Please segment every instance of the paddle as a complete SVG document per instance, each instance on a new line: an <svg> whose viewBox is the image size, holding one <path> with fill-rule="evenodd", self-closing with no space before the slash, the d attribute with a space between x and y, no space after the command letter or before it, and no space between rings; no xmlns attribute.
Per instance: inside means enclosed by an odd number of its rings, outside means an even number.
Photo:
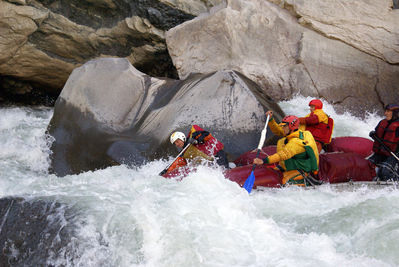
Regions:
<svg viewBox="0 0 399 267"><path fill-rule="evenodd" d="M371 132L370 132L369 136L373 139L380 143L383 148L388 152L398 161L399 161L399 157L393 152L392 152L390 148L385 145L382 140L378 137L374 131L373 131Z"/></svg>
<svg viewBox="0 0 399 267"><path fill-rule="evenodd" d="M249 176L246 180L243 186L244 190L245 189L250 193L253 187L255 180L254 169L255 171L256 165L257 164L253 164L252 169L252 170ZM261 133L261 136L260 141L258 145L256 157L257 159L262 148L266 137L267 127L269 120L270 116L268 114L266 121L265 126Z"/></svg>
<svg viewBox="0 0 399 267"><path fill-rule="evenodd" d="M170 164L163 170L158 174L161 176L163 176L168 170L171 165L180 157L191 144L190 142L189 144L185 145L187 146L182 149L182 150Z"/></svg>

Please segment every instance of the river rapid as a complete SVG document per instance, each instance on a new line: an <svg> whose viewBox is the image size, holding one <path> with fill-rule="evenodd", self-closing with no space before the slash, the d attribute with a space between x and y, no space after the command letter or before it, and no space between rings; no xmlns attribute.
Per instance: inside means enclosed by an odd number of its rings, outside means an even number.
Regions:
<svg viewBox="0 0 399 267"><path fill-rule="evenodd" d="M44 259L46 265L65 266L269 266L399 266L399 191L394 187L373 188L361 187L351 190L338 190L328 185L323 185L316 189L291 188L254 190L249 194L235 183L223 178L221 170L202 167L181 181L159 178L158 174L170 161L155 161L139 167L119 166L60 178L48 173L51 138L44 135L54 110L47 108L30 108L13 107L0 109L0 197L49 198L77 210L76 237L62 249L63 253ZM329 104L323 109L336 120L334 136L366 136L382 118L374 114L367 114L365 119L359 119L348 113L338 115ZM278 103L287 114L306 115L309 111L307 104L311 98L297 97L290 101Z"/></svg>

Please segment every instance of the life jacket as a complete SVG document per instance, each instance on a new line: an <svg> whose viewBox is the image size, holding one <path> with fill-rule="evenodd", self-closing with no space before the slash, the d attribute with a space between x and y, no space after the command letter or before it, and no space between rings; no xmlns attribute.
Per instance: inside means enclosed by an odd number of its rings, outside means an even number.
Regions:
<svg viewBox="0 0 399 267"><path fill-rule="evenodd" d="M194 163L200 163L201 159L205 159L209 161L213 161L213 157L208 155L202 151L198 149L199 148L195 145L190 145L187 149L182 156L184 159L189 160L192 162L194 159Z"/></svg>
<svg viewBox="0 0 399 267"><path fill-rule="evenodd" d="M196 148L204 153L209 156L215 156L218 152L224 148L224 145L214 137L208 132L204 131L204 129L203 129L197 125L193 125L188 135L187 134L188 138L193 138L198 140L201 135L206 135L203 138L204 143L200 144L200 143L195 145Z"/></svg>
<svg viewBox="0 0 399 267"><path fill-rule="evenodd" d="M311 113L304 117L306 118L310 117L314 115L318 117L318 119L319 123L311 125L306 125L306 130L311 132L315 140L320 142L323 144L328 144L331 142L331 138L333 131L334 126L334 122L332 118L331 118L320 109L316 109Z"/></svg>
<svg viewBox="0 0 399 267"><path fill-rule="evenodd" d="M318 171L319 157L317 146L314 139L312 135L309 131L303 131L299 130L279 140L277 144L277 153L281 150L289 143L294 142L297 148L297 151L293 151L294 156L279 163L281 165L285 171L296 170L301 170L310 173L314 173Z"/></svg>
<svg viewBox="0 0 399 267"><path fill-rule="evenodd" d="M399 126L399 119L392 121L391 122L386 119L380 121L375 130L376 132L377 137L379 137L387 147L389 147L391 151L395 152L399 152L399 147L398 145L399 141L399 137L396 136L396 130ZM373 146L373 151L379 154L390 156L390 153L384 149L378 141L374 141Z"/></svg>
<svg viewBox="0 0 399 267"><path fill-rule="evenodd" d="M201 151L193 145L189 145L189 146L183 154L182 156L177 158L168 169L168 173L175 169L185 166L188 164L188 160L192 163L196 164L200 164L204 159L209 161L213 161L213 157L207 155L203 152Z"/></svg>
<svg viewBox="0 0 399 267"><path fill-rule="evenodd" d="M178 157L172 164L168 169L167 172L169 172L173 171L173 170L184 166L187 165L187 161L182 157Z"/></svg>

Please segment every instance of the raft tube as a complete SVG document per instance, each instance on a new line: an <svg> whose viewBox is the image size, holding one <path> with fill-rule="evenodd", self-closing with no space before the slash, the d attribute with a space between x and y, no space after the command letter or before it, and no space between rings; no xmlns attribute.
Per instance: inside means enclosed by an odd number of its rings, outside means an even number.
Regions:
<svg viewBox="0 0 399 267"><path fill-rule="evenodd" d="M372 181L376 174L374 166L360 154L352 152L331 152L329 153L323 153L319 155L319 168L318 179L322 181L332 183L330 184L339 183L353 181Z"/></svg>
<svg viewBox="0 0 399 267"><path fill-rule="evenodd" d="M376 177L375 168L369 161L365 159L365 155L370 155L372 150L372 141L368 139L360 137L339 137L333 139L328 150L333 152L329 152L320 154L319 163L319 171L316 178L324 182L333 184L338 183L352 182L371 181ZM228 179L237 183L242 187L252 170L252 164L253 160L256 156L256 149L245 153L238 157L234 162L238 167L230 169L224 171L224 176ZM282 187L282 173L274 169L274 165L262 165L256 167L254 171L255 179L254 188L259 186L266 187ZM170 172L164 175L165 178L179 177L183 178L196 169L185 166ZM276 152L276 146L267 146L262 149L259 157L263 158Z"/></svg>
<svg viewBox="0 0 399 267"><path fill-rule="evenodd" d="M254 172L255 178L254 189L258 186L271 187L280 187L282 183L282 173L272 169L264 165L261 166L256 166ZM230 169L225 170L223 173L226 179L228 179L237 183L242 187L243 185L250 174L252 170L252 165L247 165L245 166L241 166ZM192 172L196 172L196 168L185 166L171 171L163 175L164 178L175 178L182 179Z"/></svg>
<svg viewBox="0 0 399 267"><path fill-rule="evenodd" d="M373 153L372 149L373 145L373 141L369 139L361 137L345 136L347 137L340 137L332 138L331 144L327 144L323 149L327 152L351 152L356 153L364 157L367 157Z"/></svg>

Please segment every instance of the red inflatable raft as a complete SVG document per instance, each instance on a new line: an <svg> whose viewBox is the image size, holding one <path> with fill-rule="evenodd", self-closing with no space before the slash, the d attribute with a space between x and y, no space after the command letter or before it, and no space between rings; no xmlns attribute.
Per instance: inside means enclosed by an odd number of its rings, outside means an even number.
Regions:
<svg viewBox="0 0 399 267"><path fill-rule="evenodd" d="M372 181L376 175L374 167L365 157L372 154L372 141L368 139L359 137L339 137L333 139L331 143L326 149L328 152L320 154L319 163L319 171L317 179L331 184L349 182ZM237 167L224 171L224 176L228 179L238 183L241 187L250 174L252 169L252 162L256 155L256 151L248 151L237 158L234 162ZM274 165L263 165L256 167L254 171L255 177L254 189L258 186L267 187L281 187L282 183L282 172L273 169ZM164 175L165 178L177 177L178 176L184 177L192 170L187 167L182 167ZM276 146L263 147L260 157L263 158L276 152Z"/></svg>

